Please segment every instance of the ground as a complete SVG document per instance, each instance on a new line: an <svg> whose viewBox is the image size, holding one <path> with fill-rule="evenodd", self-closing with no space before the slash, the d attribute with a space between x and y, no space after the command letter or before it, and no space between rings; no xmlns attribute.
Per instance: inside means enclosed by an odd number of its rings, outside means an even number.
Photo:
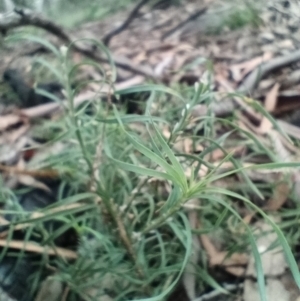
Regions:
<svg viewBox="0 0 300 301"><path fill-rule="evenodd" d="M1 71L16 69L1 85L0 157L1 163L3 216L0 242L3 247L2 273L7 275L8 262L17 263L16 257L33 269L31 290L37 300L46 300L138 300L156 296L156 300L286 300L299 300L300 275L298 269L299 233L298 229L299 129L299 84L300 4L295 1L270 0L262 4L220 0L200 1L182 1L133 4L105 18L71 26L67 30L62 22L28 12L17 12L8 21L1 15L0 30L10 24L2 44ZM22 284L16 289L2 281L4 291L16 300L24 300ZM22 269L16 268L8 283L16 283ZM67 55L67 44L81 38L85 39L76 43ZM60 84L55 92L53 82Z"/></svg>

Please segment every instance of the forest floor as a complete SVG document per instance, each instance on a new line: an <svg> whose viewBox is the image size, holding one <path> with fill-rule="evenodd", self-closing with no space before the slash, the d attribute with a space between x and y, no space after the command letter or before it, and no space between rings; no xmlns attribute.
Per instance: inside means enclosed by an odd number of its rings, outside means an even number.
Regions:
<svg viewBox="0 0 300 301"><path fill-rule="evenodd" d="M0 73L16 68L25 85L15 90L11 81L1 82L0 155L4 209L8 212L5 199L12 194L22 195L24 188L47 192L53 190L52 178L74 186L72 194L78 196L76 202L68 195L64 203L59 197L58 206L42 210L23 208L31 213L14 223L3 213L0 226L10 226L0 236L0 246L8 245L8 249L49 255L45 265L61 284L57 297L46 301L68 300L74 292L86 301L91 296L97 300L127 300L158 296L152 300L231 301L281 300L300 301L299 246L299 205L300 129L300 3L292 0L270 0L262 5L243 2L214 0L187 0L174 4L160 0L153 6L143 1L102 21L87 22L75 28L65 29L57 23L26 11L16 12L12 16L0 18L0 30L7 31L1 47ZM74 270L54 257L80 261L83 251L63 243L52 250L54 238L73 227L79 233L89 227L89 236L101 228L101 243L117 256L106 257L91 278L99 276L99 269L111 271L100 276L102 297L95 296L95 289L79 288L86 279L77 275L75 265ZM54 102L45 103L32 92L38 82L60 81L65 91L52 97ZM26 236L26 245L11 233L21 228L29 232L30 224L46 235L41 242ZM62 212L58 220L69 225L56 230L39 230L41 222L49 221L55 213ZM99 211L99 228L86 226L75 208L81 208L89 217ZM36 280L37 300L43 300L43 286ZM77 39L67 59L63 46ZM85 193L96 194L91 205L86 201L91 195L82 196L82 188ZM17 300L22 300L3 284L2 288ZM118 278L123 271L131 277L122 281ZM120 273L105 265L109 263L120 269ZM124 260L117 264L116 258L121 254ZM54 91L46 89L46 99ZM107 230L103 220L112 228ZM119 111L111 108L115 103Z"/></svg>

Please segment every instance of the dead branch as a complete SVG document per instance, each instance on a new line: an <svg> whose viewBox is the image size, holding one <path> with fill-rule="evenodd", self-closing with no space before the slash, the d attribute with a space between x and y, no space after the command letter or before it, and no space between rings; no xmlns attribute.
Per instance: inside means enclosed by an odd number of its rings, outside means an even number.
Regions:
<svg viewBox="0 0 300 301"><path fill-rule="evenodd" d="M150 0L141 0L134 8L130 13L126 20L117 28L113 30L107 34L102 38L103 43L106 45L108 45L111 39L112 38L116 35L117 35L126 29L132 22L138 14L139 10Z"/></svg>
<svg viewBox="0 0 300 301"><path fill-rule="evenodd" d="M57 178L60 176L58 171L52 169L42 170L29 170L21 169L15 166L8 166L1 164L0 165L0 171L12 174L27 175L40 178Z"/></svg>
<svg viewBox="0 0 300 301"><path fill-rule="evenodd" d="M290 136L296 139L300 139L300 131L299 127L291 124L283 120L277 120L277 122L280 128L286 133Z"/></svg>
<svg viewBox="0 0 300 301"><path fill-rule="evenodd" d="M254 90L261 79L271 72L289 65L296 62L300 60L300 50L298 50L283 56L272 59L270 61L261 64L252 72L246 78L240 85L237 90L237 92L250 95ZM221 111L223 115L231 113L234 108L239 106L237 102L236 102L234 98L228 98L222 102L222 106L224 106L224 110ZM216 115L220 112L218 103L212 104L212 109Z"/></svg>
<svg viewBox="0 0 300 301"><path fill-rule="evenodd" d="M162 36L162 40L164 40L168 37L173 34L187 24L192 21L196 19L201 15L205 13L207 9L207 7L205 7L198 10L193 14L189 16L186 20L183 21L173 28L168 31Z"/></svg>
<svg viewBox="0 0 300 301"><path fill-rule="evenodd" d="M30 10L26 9L22 9L16 8L12 13L0 15L0 31L4 32L10 29L23 26L34 26L45 30L56 36L65 43L69 44L73 41L76 41L77 38L71 36L61 27L52 21L47 19L39 14L35 13ZM144 67L135 64L131 61L118 58L113 56L114 63L119 67L137 74L139 74L147 77L154 78L153 72ZM97 53L95 47L87 45L83 43L74 43L72 45L74 50L96 61L103 63L109 63L109 59Z"/></svg>
<svg viewBox="0 0 300 301"><path fill-rule="evenodd" d="M24 116L24 118L36 118L49 115L62 109L68 105L67 100L62 100L61 104L57 102L44 104L29 108L20 110L21 117ZM75 108L87 101L97 100L100 96L107 95L110 91L107 86L103 86L99 93L91 91L84 92L78 95L74 99L74 106ZM120 90L128 88L142 83L145 79L141 76L136 76L131 79L123 82L117 83L115 86L115 90L116 92ZM14 119L21 120L20 116L11 115Z"/></svg>
<svg viewBox="0 0 300 301"><path fill-rule="evenodd" d="M3 31L7 31L7 30L23 26L33 26L41 28L49 32L58 37L66 42L71 42L69 36L62 28L51 21L36 13L30 10L26 9L15 8L14 11L8 14L2 14L0 17L0 30Z"/></svg>
<svg viewBox="0 0 300 301"><path fill-rule="evenodd" d="M269 61L265 63L263 63L250 74L240 86L239 85L238 91L244 93L251 94L256 87L259 81L269 73L278 69L286 66L296 62L300 60L300 50L298 50L283 56L272 59Z"/></svg>
<svg viewBox="0 0 300 301"><path fill-rule="evenodd" d="M282 85L282 89L286 89L294 86L300 83L300 70L296 70L289 74L288 74L286 78L283 80Z"/></svg>
<svg viewBox="0 0 300 301"><path fill-rule="evenodd" d="M76 252L64 248L58 247L52 248L54 247L41 246L37 244L32 242L28 242L17 240L11 240L9 241L5 239L0 239L0 246L5 247L7 247L13 249L24 250L28 252L34 253L45 254L53 256L58 256L63 257L69 259L75 259L78 257L77 256Z"/></svg>

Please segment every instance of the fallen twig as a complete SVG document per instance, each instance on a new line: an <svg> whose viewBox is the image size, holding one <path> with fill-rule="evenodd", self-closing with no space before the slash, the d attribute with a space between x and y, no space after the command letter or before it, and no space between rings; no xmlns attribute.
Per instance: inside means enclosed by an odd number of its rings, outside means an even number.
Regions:
<svg viewBox="0 0 300 301"><path fill-rule="evenodd" d="M24 109L20 110L20 114L25 116L29 118L35 118L40 117L51 114L59 110L61 110L65 107L67 107L68 101L64 100L60 103L50 103L33 107L32 108ZM100 95L105 95L110 92L109 87L103 86L99 93L92 91L83 92L74 98L74 106L75 108L86 101L90 101ZM115 91L127 88L140 84L144 81L144 77L140 76L136 76L130 80L115 84Z"/></svg>
<svg viewBox="0 0 300 301"><path fill-rule="evenodd" d="M300 60L300 50L298 50L283 56L272 59L269 61L265 63L263 63L254 70L238 88L238 91L244 93L251 94L257 85L259 81L269 73L273 71L291 64L296 62Z"/></svg>
<svg viewBox="0 0 300 301"><path fill-rule="evenodd" d="M196 19L201 15L205 13L207 9L207 6L196 11L195 13L191 15L185 20L180 23L175 27L168 31L163 35L161 39L163 40L167 38L168 37L173 34L181 28L190 22Z"/></svg>
<svg viewBox="0 0 300 301"><path fill-rule="evenodd" d="M1 164L0 165L0 171L17 174L25 175L29 175L34 177L43 178L57 178L60 176L58 171L52 169L42 170L31 170L21 169L15 166L8 166Z"/></svg>
<svg viewBox="0 0 300 301"><path fill-rule="evenodd" d="M23 26L27 26L29 25L38 27L48 31L63 40L69 42L71 41L68 34L59 26L54 23L53 22L30 10L26 9L15 8L13 12L6 14L0 15L0 31L6 31L10 29Z"/></svg>
<svg viewBox="0 0 300 301"><path fill-rule="evenodd" d="M24 250L30 252L44 254L60 256L66 258L72 259L76 259L77 258L77 254L73 251L59 247L52 248L50 247L44 247L39 245L35 243L16 240L11 240L9 241L5 239L0 239L0 246L15 249Z"/></svg>
<svg viewBox="0 0 300 301"><path fill-rule="evenodd" d="M278 125L285 133L294 138L299 139L300 139L300 128L297 126L291 124L283 120L277 120Z"/></svg>
<svg viewBox="0 0 300 301"><path fill-rule="evenodd" d="M108 45L111 39L112 38L116 35L120 33L126 29L134 19L137 15L139 11L149 0L141 0L134 8L130 13L126 20L117 28L113 30L107 34L102 38L103 43L106 45Z"/></svg>

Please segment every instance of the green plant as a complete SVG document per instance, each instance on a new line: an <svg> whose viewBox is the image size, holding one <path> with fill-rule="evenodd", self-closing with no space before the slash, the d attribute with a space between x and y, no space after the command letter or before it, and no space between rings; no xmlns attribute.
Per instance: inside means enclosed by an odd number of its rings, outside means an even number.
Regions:
<svg viewBox="0 0 300 301"><path fill-rule="evenodd" d="M224 25L229 27L230 30L233 30L241 28L247 25L256 26L260 25L261 23L258 12L255 8L250 6L246 6L245 8L241 8L236 10L233 10L230 14L224 21Z"/></svg>
<svg viewBox="0 0 300 301"><path fill-rule="evenodd" d="M238 3L235 1L229 1L226 3L224 3L224 7L211 13L211 18L207 22L207 29L208 33L213 34L219 34L225 30L229 30L231 31L241 29L246 26L257 27L262 24L259 12L260 12L260 4L246 1L242 1Z"/></svg>
<svg viewBox="0 0 300 301"><path fill-rule="evenodd" d="M42 268L52 267L54 278L66 285L69 300L94 300L100 296L109 296L115 300L164 300L176 286L185 268L192 252L192 233L209 233L217 230L228 236L225 247L229 250L241 250L251 246L255 257L261 298L265 301L264 278L260 256L255 243L255 237L250 226L243 221L236 207L237 200L272 225L284 250L296 282L300 286L300 275L286 238L281 230L264 211L247 198L249 191L261 198L263 189L251 181L240 159L227 152L225 146L235 144L236 136L257 153L262 152L269 155L270 163L247 167L252 169L267 168L283 168L293 164L277 162L271 151L266 149L256 138L236 126L232 120L215 118L209 109L207 116L199 117L194 128L189 128L192 109L196 104L210 104L214 97L209 85L197 84L194 89L182 88L180 92L161 85L146 85L118 91L117 95L149 91L145 115L123 115L115 107L111 108L96 95L90 102L95 114L86 114L84 108L76 109L74 99L80 88L73 89L71 84L75 74L80 71L80 65L73 65L66 46L59 50L44 41L26 36L47 46L60 63L61 69L52 68L46 61L39 60L40 64L51 71L65 87L68 102L63 119L54 126L51 122L45 123L53 140L50 144L58 141L66 146L60 153L45 158L38 166L54 168L62 173L62 187L67 184L73 188L71 194L51 206L40 211L41 215L37 217L16 210L11 213L21 216L12 226L27 224L25 241L32 232L43 233L43 244L53 246L54 239L71 228L75 229L79 239L77 260L69 261L61 256L43 256L39 263ZM184 207L192 199L200 199L200 206L196 208L198 217L203 225L202 229L192 229ZM220 188L215 182L238 174L249 190ZM111 65L111 77L102 72L103 80L98 83L113 86L115 79L115 67L108 51L103 45L94 42L107 56ZM215 285L206 270L206 263L199 264L197 275L203 287L207 283ZM193 141L192 152L177 151L176 142L188 137ZM223 160L216 166L207 159L217 148L225 154ZM43 230L43 223L50 220L60 221L63 225L52 231ZM237 224L244 232L230 239L230 223ZM221 171L223 162L231 162L235 169L228 171ZM39 288L40 274L35 274L33 291ZM220 135L216 132L216 126L223 126L230 130ZM204 149L197 155L196 147L200 142ZM162 128L168 128L169 138L162 135ZM153 116L153 103L158 104L157 115ZM88 62L98 70L103 70L93 62ZM134 129L133 124L138 124L139 132ZM206 170L205 174L199 175L202 168ZM52 211L63 206L64 210ZM34 159L30 166L36 167ZM6 193L1 198L8 198ZM74 204L78 207L67 207Z"/></svg>

